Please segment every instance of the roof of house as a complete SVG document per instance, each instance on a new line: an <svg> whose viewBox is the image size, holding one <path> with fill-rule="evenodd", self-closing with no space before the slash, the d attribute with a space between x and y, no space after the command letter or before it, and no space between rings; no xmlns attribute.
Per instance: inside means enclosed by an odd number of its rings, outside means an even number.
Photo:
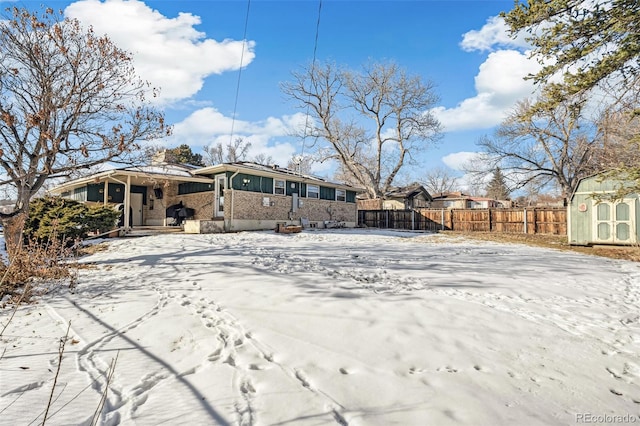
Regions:
<svg viewBox="0 0 640 426"><path fill-rule="evenodd" d="M116 181L122 178L131 177L139 184L146 181L169 180L187 182L194 182L209 183L214 182L210 178L194 176L190 167L178 164L155 164L147 166L135 166L124 168L116 168L103 171L80 178L64 182L48 191L51 193L58 194L91 183L97 183L109 179Z"/></svg>
<svg viewBox="0 0 640 426"><path fill-rule="evenodd" d="M428 192L422 185L418 184L413 184L408 186L395 188L385 193L385 198L389 199L390 198L410 199L422 193L428 200L432 200L432 196Z"/></svg>
<svg viewBox="0 0 640 426"><path fill-rule="evenodd" d="M282 177L295 179L306 183L322 185L329 185L336 188L357 192L363 192L363 190L349 185L331 182L320 177L296 172L276 165L268 166L250 162L225 163L196 169L189 165L155 162L150 165L144 166L138 166L116 169L112 169L92 174L88 176L62 183L49 191L50 193L57 194L91 183L95 183L109 179L116 181L120 178L131 177L135 180L134 184L141 184L161 180L169 180L187 182L213 183L211 176L221 173L234 172L252 174L277 178Z"/></svg>
<svg viewBox="0 0 640 426"><path fill-rule="evenodd" d="M340 183L332 182L318 176L302 173L275 165L265 165L252 162L236 162L232 163L223 163L194 170L193 173L197 175L213 175L226 172L240 172L250 174L255 174L268 177L279 178L283 177L301 181L307 183L322 185L330 185L337 188L358 192L363 192L363 189L354 187L350 185Z"/></svg>
<svg viewBox="0 0 640 426"><path fill-rule="evenodd" d="M472 198L474 198L469 195L458 191L456 192L442 193L439 195L433 196L434 201L435 200L466 200Z"/></svg>

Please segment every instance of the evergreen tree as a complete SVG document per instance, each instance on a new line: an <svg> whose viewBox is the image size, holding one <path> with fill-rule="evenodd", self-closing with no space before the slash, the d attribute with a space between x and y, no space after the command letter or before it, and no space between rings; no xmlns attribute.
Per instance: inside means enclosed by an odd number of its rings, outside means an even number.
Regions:
<svg viewBox="0 0 640 426"><path fill-rule="evenodd" d="M514 36L523 31L527 31L527 41L533 45L532 55L544 63L544 67L533 77L537 83L548 85L551 97L547 99L547 103L559 102L571 95L590 90L603 82L617 82L624 86L637 77L639 72L640 44L637 39L640 29L640 3L636 0L600 0L586 3L582 0L516 0L514 9L507 13L502 13ZM549 78L559 73L563 78L561 83L549 84Z"/></svg>
<svg viewBox="0 0 640 426"><path fill-rule="evenodd" d="M499 167L494 170L493 176L487 187L486 192L486 197L500 200L504 200L509 199L510 195L510 191L506 184L505 178Z"/></svg>
<svg viewBox="0 0 640 426"><path fill-rule="evenodd" d="M167 152L171 154L177 163L182 164L187 164L204 167L205 166L202 154L194 154L190 146L186 144L182 144L177 147L171 149L167 149Z"/></svg>

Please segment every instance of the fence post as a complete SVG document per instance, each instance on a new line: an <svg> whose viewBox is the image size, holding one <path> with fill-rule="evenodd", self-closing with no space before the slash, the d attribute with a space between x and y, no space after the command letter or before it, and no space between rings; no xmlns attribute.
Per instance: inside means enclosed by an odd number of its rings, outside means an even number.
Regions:
<svg viewBox="0 0 640 426"><path fill-rule="evenodd" d="M389 210L385 210L386 214L386 227L388 230L389 226Z"/></svg>
<svg viewBox="0 0 640 426"><path fill-rule="evenodd" d="M412 209L411 212L412 230L412 231L415 230L415 210Z"/></svg>
<svg viewBox="0 0 640 426"><path fill-rule="evenodd" d="M451 209L450 212L450 228L453 232L454 228L454 209Z"/></svg>
<svg viewBox="0 0 640 426"><path fill-rule="evenodd" d="M524 229L524 233L527 234L528 232L527 225L528 227L527 220L527 210L525 206L524 211Z"/></svg>
<svg viewBox="0 0 640 426"><path fill-rule="evenodd" d="M490 208L488 208L488 231L490 232L494 231L492 229L492 209Z"/></svg>
<svg viewBox="0 0 640 426"><path fill-rule="evenodd" d="M445 224L444 209L445 208L441 209L441 230L445 230Z"/></svg>

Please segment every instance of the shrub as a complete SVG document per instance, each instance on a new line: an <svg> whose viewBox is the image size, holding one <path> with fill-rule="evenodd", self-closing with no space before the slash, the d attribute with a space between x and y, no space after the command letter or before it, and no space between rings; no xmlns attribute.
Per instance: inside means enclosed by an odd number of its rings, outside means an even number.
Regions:
<svg viewBox="0 0 640 426"><path fill-rule="evenodd" d="M30 213L24 228L24 235L26 240L36 240L42 242L47 241L53 236L59 240L71 241L86 238L89 232L96 231L102 232L113 229L119 217L119 213L110 207L100 206L87 206L77 201L56 197L44 197L32 201L30 207Z"/></svg>
<svg viewBox="0 0 640 426"><path fill-rule="evenodd" d="M18 296L25 292L21 299L27 303L34 291L47 291L49 286L58 285L69 280L69 284L73 286L76 276L75 262L72 260L73 250L65 245L65 241L52 238L46 242L32 242L24 245L12 259L10 263L0 262L0 300L4 300L7 295ZM27 292L24 284L36 280L47 286L39 285L36 290L32 285Z"/></svg>

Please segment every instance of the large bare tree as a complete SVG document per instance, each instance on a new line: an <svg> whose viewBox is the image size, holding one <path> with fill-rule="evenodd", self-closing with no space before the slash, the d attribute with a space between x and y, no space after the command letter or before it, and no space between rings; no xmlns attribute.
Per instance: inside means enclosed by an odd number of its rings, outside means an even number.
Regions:
<svg viewBox="0 0 640 426"><path fill-rule="evenodd" d="M509 181L511 188L521 188L525 186L544 186L552 183L561 190L563 197L570 196L579 179L595 171L596 159L602 149L602 134L595 121L586 118L586 101L584 97L575 96L554 106L542 108L540 102L534 104L528 100L519 102L511 114L499 126L493 137L484 137L478 143L485 155L485 162L476 162L486 170L473 170L473 172L484 172L500 167Z"/></svg>
<svg viewBox="0 0 640 426"><path fill-rule="evenodd" d="M331 63L312 65L294 73L292 81L282 84L282 91L310 116L310 120L299 136L312 139L315 149L328 144L329 149L324 150L324 160L333 159L338 161L341 171L359 186L363 187L370 198L380 198L390 187L401 168L410 162L417 151L425 149L427 144L436 140L440 134L440 122L429 112L438 100L433 83L423 81L419 76L411 76L394 63L371 63L364 66L360 72L344 70Z"/></svg>
<svg viewBox="0 0 640 426"><path fill-rule="evenodd" d="M45 9L40 13L12 7L0 24L0 166L3 173L1 186L11 186L16 200L13 212L1 214L10 256L21 243L21 235L24 221L28 215L30 201L48 178L69 174L74 171L109 161L131 162L138 151L138 140L159 138L171 130L165 126L163 115L150 106L145 96L153 92L147 84L137 78L133 68L131 56L117 47L106 36L98 36L90 29L83 29L77 20L65 19L51 9Z"/></svg>

